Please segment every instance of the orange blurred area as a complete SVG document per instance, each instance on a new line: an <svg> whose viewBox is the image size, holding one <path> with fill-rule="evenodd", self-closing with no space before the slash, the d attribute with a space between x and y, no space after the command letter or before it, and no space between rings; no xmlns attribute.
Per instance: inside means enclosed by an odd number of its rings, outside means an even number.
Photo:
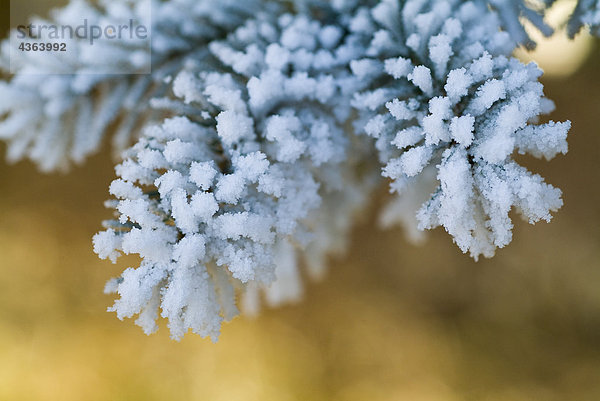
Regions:
<svg viewBox="0 0 600 401"><path fill-rule="evenodd" d="M103 206L113 174L113 161L106 151L66 175L42 175L28 162L0 168L0 400L21 401L151 401L155 400L266 401L448 401L461 400L494 401L600 401L600 171L598 167L600 102L600 50L598 41L591 42L591 55L571 77L556 75L543 79L546 94L558 105L552 120L573 120L569 153L550 162L525 159L527 165L564 191L565 206L550 224L531 226L516 217L513 243L492 259L475 262L461 253L441 229L428 234L426 243L418 248L408 243L400 230L380 231L375 225L378 199L355 230L348 256L334 261L324 282L308 284L301 304L265 311L255 319L240 317L225 325L217 345L190 334L180 343L170 340L165 326L156 335L146 336L131 321L121 322L111 313L104 312L114 298L101 293L106 280L119 274L127 265L100 261L92 252L91 237L110 214Z"/></svg>

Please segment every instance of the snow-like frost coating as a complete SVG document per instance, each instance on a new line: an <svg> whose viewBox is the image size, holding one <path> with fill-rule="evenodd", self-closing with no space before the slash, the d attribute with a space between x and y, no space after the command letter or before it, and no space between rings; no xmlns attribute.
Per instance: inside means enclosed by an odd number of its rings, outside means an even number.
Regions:
<svg viewBox="0 0 600 401"><path fill-rule="evenodd" d="M546 220L562 205L561 192L514 161L516 153L547 159L566 152L569 122L539 122L554 107L538 81L541 72L534 64L526 65L510 57L516 46L535 47L521 22L528 21L546 36L552 33L543 16L554 0L280 0L152 0L152 75L108 75L86 74L116 60L131 68L139 63L139 49L101 45L95 54L77 54L77 59L26 53L14 61L21 71L0 84L0 139L7 141L9 161L30 158L44 170L64 168L98 150L107 133L114 130L113 143L117 152L127 147L110 188L115 217L94 238L94 250L100 257L114 262L123 254L139 254L141 262L107 283L105 291L120 294L111 309L120 319L134 317L146 333L155 332L159 316L166 318L173 337L179 339L189 330L216 341L223 323L240 312L256 313L263 303L275 305L301 298L304 276L323 277L328 255L343 253L353 221L379 183L389 182L393 197L379 217L383 226L401 223L412 240L422 241L424 229L443 226L464 253L488 256L511 241L513 224L508 214L515 208L529 223ZM97 19L129 20L142 16L133 0L103 0L97 8L81 0L53 13L54 22L76 24L83 13ZM586 25L598 35L598 0L579 0L567 24L570 37ZM81 67L72 75L31 75L38 67L53 65L57 73L65 62ZM9 42L2 43L0 66L8 67Z"/></svg>
<svg viewBox="0 0 600 401"><path fill-rule="evenodd" d="M180 102L179 110L189 107L192 112L165 120L162 124L149 127L136 145L127 152L125 161L117 167L118 178L111 185L110 190L115 199L108 204L115 208L118 220L107 222L107 230L95 236L94 245L98 256L114 260L121 254L138 254L142 260L141 266L127 270L106 289L120 294L112 309L121 319L139 314L137 321L147 333L154 331L160 307L174 338L180 338L189 329L198 334L216 339L222 322L238 314L236 294L240 294L248 311L256 310L259 294L264 291L266 303L277 304L298 299L302 291L299 268L301 259L313 276L321 276L326 255L343 250L354 212L364 204L375 180L353 171L363 156L362 141L348 138L341 125L350 113L350 97L339 84L350 77L346 60L330 50L340 42L341 32L300 15L285 14L278 18L267 15L249 21L230 35L227 40L212 43L210 49L215 56L215 72L198 72L192 67L183 71L174 79L172 104Z"/></svg>
<svg viewBox="0 0 600 401"><path fill-rule="evenodd" d="M383 175L393 180L391 188L400 196L414 199L419 180L433 181L431 174L421 174L428 165L437 168L437 189L422 202L417 214L418 228L427 229L443 226L463 252L469 252L476 259L481 255L492 257L496 247L503 247L511 241L512 223L508 215L513 206L531 223L551 219L551 213L562 207L561 192L517 164L512 158L516 152L549 159L567 151L566 137L570 122L533 125L540 115L551 112L553 103L544 97L542 84L537 81L542 72L533 64L527 65L508 57L514 45L509 35L500 30L501 21L477 2L437 2L409 1L404 4L390 0L381 2L371 13L371 36L375 37L382 28L399 46L392 58L389 44L382 48L371 43L367 52L369 56L352 63L353 72L365 89L355 95L354 106L361 110L361 117L356 123L357 128L375 139L384 168ZM416 211L391 206L386 211L387 218L407 222L410 218L390 216L391 211L401 215ZM389 19L403 22L401 29L386 24ZM414 200L404 204L414 206Z"/></svg>

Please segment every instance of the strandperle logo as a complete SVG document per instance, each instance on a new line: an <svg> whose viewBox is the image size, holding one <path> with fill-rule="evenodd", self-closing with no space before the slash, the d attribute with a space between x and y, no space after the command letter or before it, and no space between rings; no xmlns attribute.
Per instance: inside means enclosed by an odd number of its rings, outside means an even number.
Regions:
<svg viewBox="0 0 600 401"><path fill-rule="evenodd" d="M132 4L115 6L114 12L107 15L99 16L96 9L77 2L69 6L69 18L53 19L52 13L48 19L36 19L29 21L19 21L13 14L14 7L11 7L11 24L13 28L10 37L10 72L41 74L147 74L151 73L151 2L147 0L140 0ZM107 55L116 53L124 54L118 63Z"/></svg>
<svg viewBox="0 0 600 401"><path fill-rule="evenodd" d="M28 38L32 39L45 38L53 40L70 39L82 39L89 40L90 45L103 38L110 40L135 39L143 40L148 39L149 31L145 25L136 23L133 19L129 19L128 24L122 24L114 25L110 24L103 26L88 23L88 19L84 19L82 24L74 27L70 25L55 25L39 24L19 25L17 28L17 39L23 39Z"/></svg>

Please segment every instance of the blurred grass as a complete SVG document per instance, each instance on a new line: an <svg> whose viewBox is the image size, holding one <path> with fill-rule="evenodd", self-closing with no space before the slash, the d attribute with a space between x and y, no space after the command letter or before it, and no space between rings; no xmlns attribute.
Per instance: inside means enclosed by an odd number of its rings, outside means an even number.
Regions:
<svg viewBox="0 0 600 401"><path fill-rule="evenodd" d="M549 163L526 159L526 163L564 191L565 206L550 224L531 226L517 220L513 243L493 259L476 262L461 254L443 231L434 231L423 248L407 244L400 230L381 232L374 227L375 205L355 232L350 251L345 259L334 261L325 282L308 286L304 301L298 305L263 312L257 319L238 318L225 326L218 344L189 335L180 344L169 339L165 328L148 338L130 320L124 323L104 311L113 298L102 294L103 283L126 267L97 260L91 250L91 238L108 214L102 205L114 173L107 151L66 175L41 175L28 163L0 167L0 401L58 400L63 401L243 400L436 401L473 400L493 401L548 400L591 401L600 399L600 188L598 117L600 110L600 53L596 42L593 55L573 77L545 79L546 94L558 104L553 120L572 119L569 154Z"/></svg>

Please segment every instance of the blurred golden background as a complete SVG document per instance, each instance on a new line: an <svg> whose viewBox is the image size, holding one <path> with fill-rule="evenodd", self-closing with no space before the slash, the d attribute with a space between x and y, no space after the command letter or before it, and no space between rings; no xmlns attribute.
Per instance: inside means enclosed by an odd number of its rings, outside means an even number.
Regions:
<svg viewBox="0 0 600 401"><path fill-rule="evenodd" d="M348 256L334 261L324 282L308 285L303 303L264 312L256 319L238 318L225 326L217 345L190 334L180 344L169 339L166 328L147 338L131 321L121 322L105 310L114 297L101 294L105 281L127 267L98 260L92 251L91 238L109 213L102 205L115 172L107 150L67 175L42 175L29 163L0 166L0 400L121 401L185 400L236 401L320 401L452 401L456 400L511 401L600 401L600 170L597 165L600 148L600 49L597 43L581 37L575 50L550 42L551 54L530 54L552 73L543 79L547 95L558 104L553 120L572 119L569 154L547 163L526 158L526 164L563 190L565 205L551 224L530 225L517 219L513 243L490 260L475 262L461 253L442 230L432 232L423 247L408 244L400 230L382 232L375 228L377 201L356 229ZM2 1L2 33L8 25L7 1ZM572 60L568 66L551 67L554 59ZM45 10L27 0L29 10Z"/></svg>

